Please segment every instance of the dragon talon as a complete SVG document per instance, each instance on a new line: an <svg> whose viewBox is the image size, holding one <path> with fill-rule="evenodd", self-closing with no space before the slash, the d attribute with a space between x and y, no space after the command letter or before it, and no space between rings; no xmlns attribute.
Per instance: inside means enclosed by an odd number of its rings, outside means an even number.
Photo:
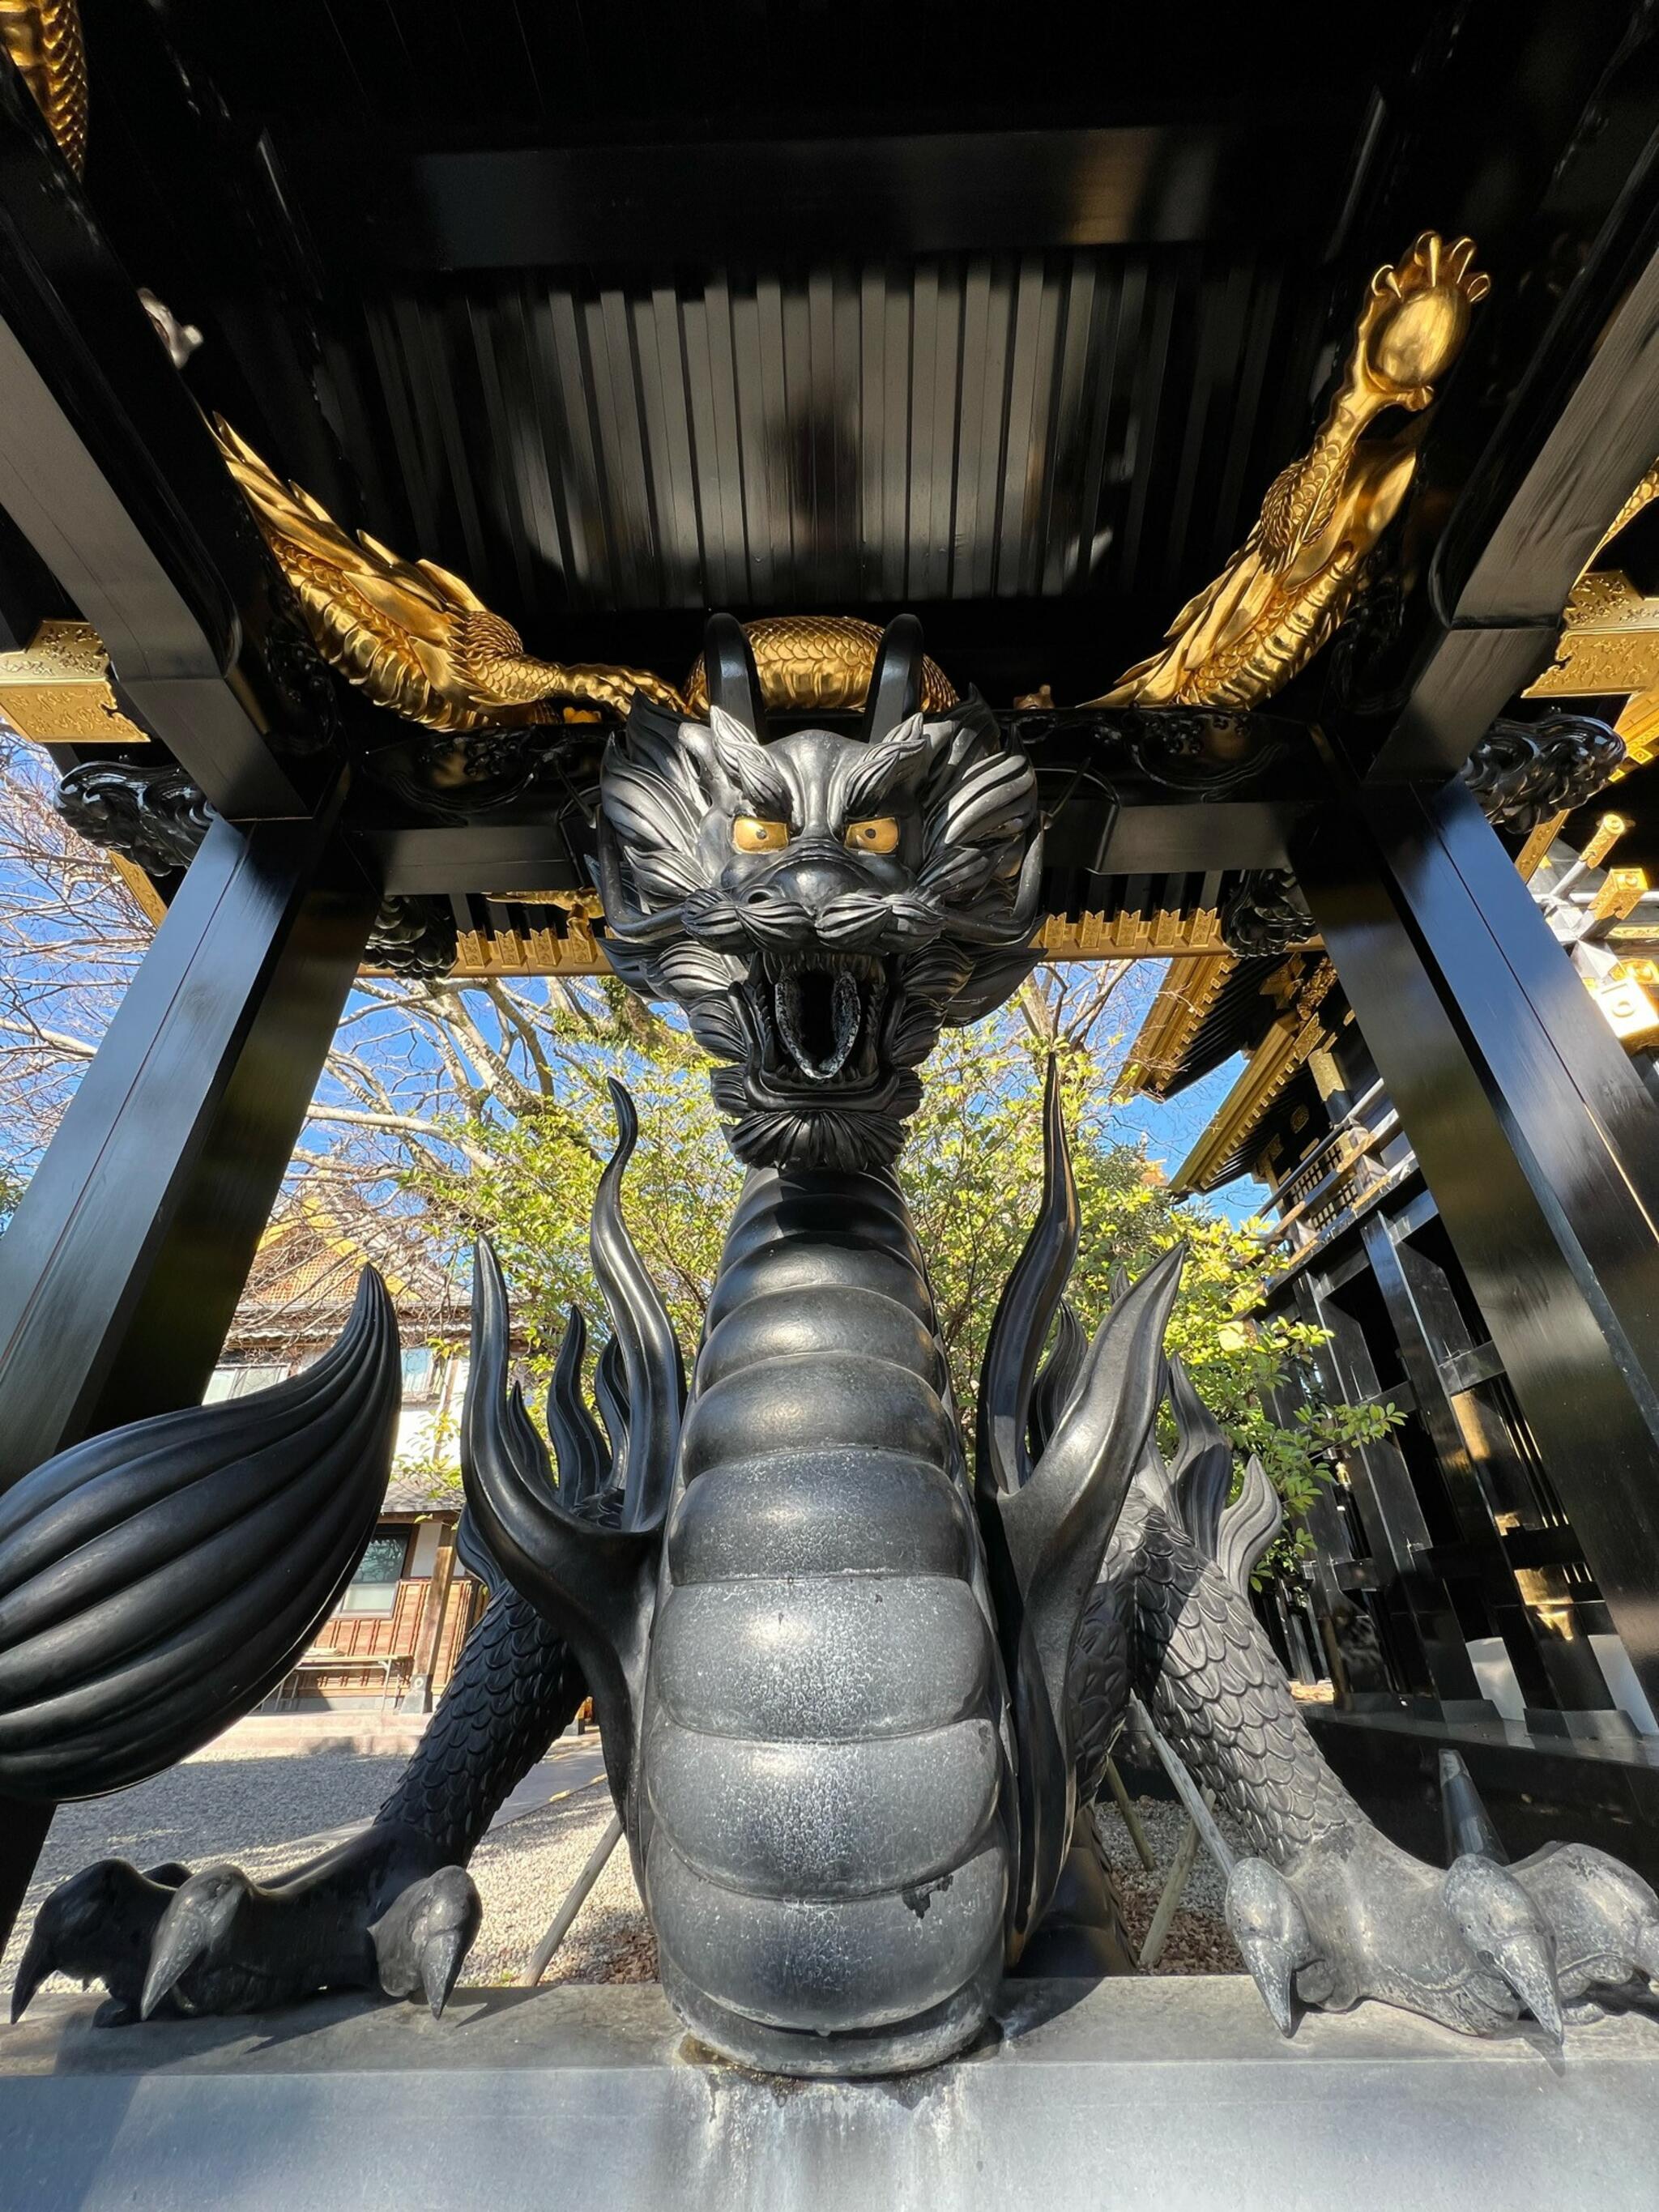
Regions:
<svg viewBox="0 0 1659 2212"><path fill-rule="evenodd" d="M482 1900L463 1867L445 1867L407 1890L369 1932L374 1948L380 1984L387 1995L400 1998L423 1995L434 2019L441 2016L482 1921Z"/></svg>
<svg viewBox="0 0 1659 2212"><path fill-rule="evenodd" d="M1463 1939L1480 1961L1509 1989L1559 2048L1565 2032L1553 1932L1515 1877L1487 1858L1467 1854L1455 1861L1446 1876L1443 1893L1448 1911Z"/></svg>
<svg viewBox="0 0 1659 2212"><path fill-rule="evenodd" d="M1254 1939L1248 1944L1241 1943L1239 1948L1258 1990L1282 2037L1292 2037L1297 2022L1294 1997L1294 1970L1288 1954L1266 1939Z"/></svg>
<svg viewBox="0 0 1659 2212"><path fill-rule="evenodd" d="M139 2004L140 2018L147 2021L191 1969L224 1940L251 1889L246 1876L234 1867L209 1868L184 1884L168 1905L155 1932Z"/></svg>
<svg viewBox="0 0 1659 2212"><path fill-rule="evenodd" d="M37 1921L21 1962L10 2001L9 2019L14 2026L21 2019L40 1984L56 1969L53 1941L40 1922Z"/></svg>
<svg viewBox="0 0 1659 2212"><path fill-rule="evenodd" d="M1299 1901L1291 1884L1264 1858L1240 1860L1229 1881L1224 1908L1227 1926L1281 2035L1290 2038L1297 2022L1297 1978L1300 1970L1315 1963L1318 1954Z"/></svg>
<svg viewBox="0 0 1659 2212"><path fill-rule="evenodd" d="M61 1973L86 1984L101 1980L117 2002L135 2012L152 1938L175 1885L162 1881L122 1860L108 1859L94 1863L58 1886L40 1906L24 1952L10 2002L11 2021L19 2021L43 1981ZM187 1879L186 1869L176 1869L179 1880Z"/></svg>
<svg viewBox="0 0 1659 2212"><path fill-rule="evenodd" d="M422 1948L418 1965L422 1989L434 2020L441 2018L470 1945L471 1936L462 1929L447 1929L428 1938Z"/></svg>

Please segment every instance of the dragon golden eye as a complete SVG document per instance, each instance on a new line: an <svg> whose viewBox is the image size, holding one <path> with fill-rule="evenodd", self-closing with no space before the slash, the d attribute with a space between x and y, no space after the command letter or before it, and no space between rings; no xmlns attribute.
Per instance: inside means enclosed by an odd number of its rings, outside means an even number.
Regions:
<svg viewBox="0 0 1659 2212"><path fill-rule="evenodd" d="M867 818L848 825L843 840L849 849L882 856L891 854L896 848L899 840L899 824L894 817Z"/></svg>
<svg viewBox="0 0 1659 2212"><path fill-rule="evenodd" d="M762 853L782 850L789 841L788 825L782 821L738 814L732 823L732 840L734 849L745 853Z"/></svg>

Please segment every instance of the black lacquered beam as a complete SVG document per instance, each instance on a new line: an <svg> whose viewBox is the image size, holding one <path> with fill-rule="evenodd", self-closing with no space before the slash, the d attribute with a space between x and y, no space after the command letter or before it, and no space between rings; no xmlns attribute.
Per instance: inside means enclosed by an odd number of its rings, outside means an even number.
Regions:
<svg viewBox="0 0 1659 2212"><path fill-rule="evenodd" d="M125 701L163 740L218 811L235 818L307 814L334 767L317 757L315 729L295 728L288 678L275 671L266 647L287 617L272 600L269 558L198 412L155 332L129 276L103 240L76 180L57 152L17 71L0 69L0 503L106 644Z"/></svg>
<svg viewBox="0 0 1659 2212"><path fill-rule="evenodd" d="M1471 795L1456 781L1431 794L1403 787L1366 789L1347 808L1317 813L1292 842L1292 862L1361 1030L1403 1122L1502 1360L1523 1418L1649 1698L1659 1697L1659 1110L1584 989Z"/></svg>
<svg viewBox="0 0 1659 2212"><path fill-rule="evenodd" d="M633 265L785 257L1010 252L1223 240L1313 251L1323 242L1361 116L1358 99L1312 109L1290 94L1276 102L1241 104L1222 122L1180 120L1148 125L635 144L620 164L607 149L546 146L455 151L431 149L368 122L343 147L337 137L285 139L286 165L311 206L327 209L330 252L373 273Z"/></svg>
<svg viewBox="0 0 1659 2212"><path fill-rule="evenodd" d="M220 1349L362 952L377 900L319 821L237 828L214 824L0 1243L0 1490L82 1436L198 1401Z"/></svg>
<svg viewBox="0 0 1659 2212"><path fill-rule="evenodd" d="M1286 866L1286 840L1296 823L1328 793L1327 769L1307 729L1287 717L1136 710L1010 711L998 717L1031 755L1048 826L1048 872L1072 885L1091 876L1158 875ZM443 823L413 818L421 793L406 771L396 793L365 780L354 795L349 824L391 896L478 894L592 888L585 857L599 753L591 738L552 753L542 731L529 731L524 745L546 752L545 764L532 769L518 795ZM434 756L434 787L459 813L462 791ZM500 746L491 742L492 774L501 774Z"/></svg>
<svg viewBox="0 0 1659 2212"><path fill-rule="evenodd" d="M1511 400L1468 475L1431 562L1420 633L1399 709L1355 748L1371 753L1367 780L1382 783L1455 774L1492 721L1553 659L1565 599L1625 498L1659 453L1659 134L1655 135L1604 223L1586 262L1567 289Z"/></svg>

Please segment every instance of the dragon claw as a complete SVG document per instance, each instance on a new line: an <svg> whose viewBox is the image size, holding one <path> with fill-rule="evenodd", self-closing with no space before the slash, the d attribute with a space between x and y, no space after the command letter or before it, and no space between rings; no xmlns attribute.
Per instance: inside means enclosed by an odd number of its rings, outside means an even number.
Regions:
<svg viewBox="0 0 1659 2212"><path fill-rule="evenodd" d="M465 1955L470 1941L460 1929L448 1929L429 1938L421 1950L419 1967L422 1989L434 2020L441 2017Z"/></svg>
<svg viewBox="0 0 1659 2212"><path fill-rule="evenodd" d="M41 1905L27 1944L11 1997L10 2017L20 2021L42 1982L59 1972L85 1982L101 1979L117 2003L128 2012L137 2008L154 1932L161 1919L183 1870L169 1865L143 1873L125 1860L107 1859L95 1863L58 1887Z"/></svg>
<svg viewBox="0 0 1659 2212"><path fill-rule="evenodd" d="M42 1983L54 1972L104 1984L113 2002L99 2019L145 2019L167 2008L205 2014L258 2010L325 1989L380 1986L389 1996L420 1995L441 2014L482 1919L481 1900L464 1868L433 1866L422 1838L395 1826L356 1831L294 1875L266 1887L232 1864L220 1863L195 1873L173 1862L143 1873L125 1860L100 1861L58 1887L40 1906L10 2000L13 2021L21 2016Z"/></svg>
<svg viewBox="0 0 1659 2212"><path fill-rule="evenodd" d="M11 1996L9 2018L14 2026L21 2020L42 1980L56 1969L51 1947L38 1922L23 1954Z"/></svg>
<svg viewBox="0 0 1659 2212"><path fill-rule="evenodd" d="M1562 1999L1558 1978L1555 1935L1520 1883L1505 1869L1486 1857L1471 1854L1458 1857L1446 1875L1443 1891L1447 1908L1466 1944L1483 1966L1505 1985L1559 2048L1565 2038Z"/></svg>
<svg viewBox="0 0 1659 2212"><path fill-rule="evenodd" d="M381 1987L387 1995L402 1998L422 1994L434 2018L440 2017L482 1922L482 1900L465 1869L451 1865L409 1887L370 1930Z"/></svg>
<svg viewBox="0 0 1659 2212"><path fill-rule="evenodd" d="M1250 1858L1237 1863L1228 1884L1224 1912L1232 1936L1280 2033L1288 2038L1296 2026L1297 1977L1299 1970L1314 1963L1318 1954L1301 1906L1292 1886L1266 1859Z"/></svg>
<svg viewBox="0 0 1659 2212"><path fill-rule="evenodd" d="M191 1967L223 1944L238 1914L251 1893L251 1883L240 1869L227 1865L210 1868L186 1881L173 1895L155 1929L139 2007L140 2017L147 2020Z"/></svg>

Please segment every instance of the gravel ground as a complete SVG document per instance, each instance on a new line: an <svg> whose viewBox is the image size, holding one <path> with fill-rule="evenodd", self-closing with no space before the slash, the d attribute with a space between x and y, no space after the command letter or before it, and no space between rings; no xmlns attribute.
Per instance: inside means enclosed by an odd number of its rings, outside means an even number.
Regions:
<svg viewBox="0 0 1659 2212"><path fill-rule="evenodd" d="M520 1979L538 1942L611 1820L613 1809L609 1790L601 1781L544 1809L509 1822L488 1837L471 1864L484 1906L483 1927L464 1971L464 1979L476 1984L505 1984ZM658 1972L656 1948L634 1881L626 1844L619 1842L544 1978L544 1984L653 1981Z"/></svg>
<svg viewBox="0 0 1659 2212"><path fill-rule="evenodd" d="M296 1845L371 1816L401 1771L405 1757L317 1753L283 1758L214 1755L212 1748L159 1778L112 1797L59 1809L25 1911L0 1967L0 1995L9 1991L27 1929L40 1903L56 1883L101 1856L126 1856L143 1867L176 1858L198 1867L229 1858L256 1877L269 1878L295 1863ZM476 1854L471 1868L485 1904L483 1926L464 1973L473 1984L514 1983L610 1820L610 1793L599 1783L496 1829ZM654 1980L657 1957L623 1846L618 1845L544 1979L548 1983ZM1138 1808L1159 1869L1155 1875L1143 1871L1122 1822L1109 1802L1098 1808L1097 1828L1116 1878L1132 1942L1139 1948L1185 1824L1177 1805L1142 1798ZM1221 1917L1222 1879L1206 1853L1199 1854L1157 1972L1170 1974L1242 1971Z"/></svg>
<svg viewBox="0 0 1659 2212"><path fill-rule="evenodd" d="M271 1876L292 1861L293 1841L370 1818L406 1764L406 1753L386 1757L319 1753L280 1759L245 1754L216 1758L212 1747L152 1780L108 1797L61 1807L55 1814L23 1911L0 1965L0 1992L9 1996L33 1914L53 1887L99 1857L119 1856L143 1868L174 1859L198 1867L230 1858L253 1875Z"/></svg>
<svg viewBox="0 0 1659 2212"><path fill-rule="evenodd" d="M1158 1871L1151 1875L1143 1869L1125 1824L1109 1799L1096 1808L1097 1830L1115 1878L1132 1947L1138 1952L1149 1927L1170 1867L1186 1827L1184 1809L1172 1802L1144 1797L1134 1802ZM1155 1972L1165 1974L1227 1973L1245 1971L1221 1914L1225 1881L1207 1851L1200 1848ZM1243 1856L1249 1849L1242 1832L1224 1816L1218 1822L1226 1840Z"/></svg>

